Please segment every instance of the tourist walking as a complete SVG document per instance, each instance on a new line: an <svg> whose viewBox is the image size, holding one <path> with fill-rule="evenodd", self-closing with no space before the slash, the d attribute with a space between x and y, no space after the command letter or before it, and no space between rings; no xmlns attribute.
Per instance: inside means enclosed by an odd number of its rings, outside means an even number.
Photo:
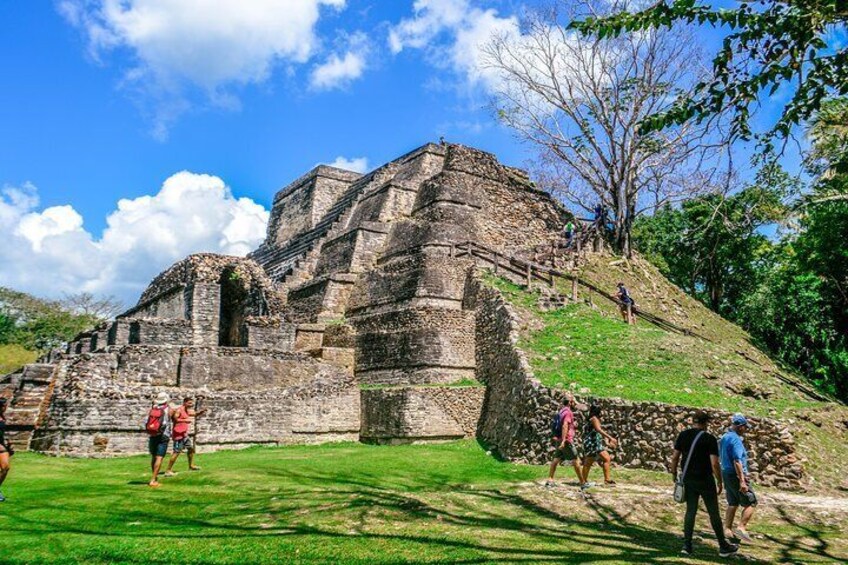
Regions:
<svg viewBox="0 0 848 565"><path fill-rule="evenodd" d="M623 282L618 282L616 297L618 301L621 314L624 321L629 324L635 324L635 317L633 313L633 307L635 307L635 301L633 300Z"/></svg>
<svg viewBox="0 0 848 565"><path fill-rule="evenodd" d="M554 478L557 467L562 462L571 463L581 488L587 488L583 475L580 461L573 442L576 429L575 428L574 417L571 407L574 399L569 395L555 415L552 428L554 449L553 459L550 465L549 476L546 486L553 486Z"/></svg>
<svg viewBox="0 0 848 565"><path fill-rule="evenodd" d="M171 438L173 442L172 453L164 476L172 476L176 474L173 470L174 465L182 452L185 451L187 455L189 470L196 471L201 469L194 464L195 449L194 436L194 427L196 418L204 414L206 410L195 410L194 399L190 397L185 397L183 402L177 409L173 411L172 419L173 423L173 429Z"/></svg>
<svg viewBox="0 0 848 565"><path fill-rule="evenodd" d="M741 414L736 414L732 417L730 427L720 440L720 455L722 475L725 487L725 493L728 505L725 516L726 536L730 537L734 535L740 540L748 542L753 541L748 532L748 525L753 515L757 503L757 499L750 481L748 467L748 454L743 442L743 437L747 431L749 426L747 419ZM739 505L743 508L738 528L732 528Z"/></svg>
<svg viewBox="0 0 848 565"><path fill-rule="evenodd" d="M588 481L590 469L596 460L602 466L605 484L610 486L617 484L611 479L610 472L611 457L607 449L606 441L613 450L617 445L618 441L604 430L601 421L601 408L597 405L590 405L588 418L583 431L583 439L584 457L582 475L584 483Z"/></svg>
<svg viewBox="0 0 848 565"><path fill-rule="evenodd" d="M169 405L170 399L168 393L162 392L156 397L153 407L149 410L146 426L146 430L149 436L149 452L151 456L151 465L152 477L149 483L149 487L159 487L158 477L162 463L167 451L172 429L172 415Z"/></svg>
<svg viewBox="0 0 848 565"><path fill-rule="evenodd" d="M703 499L704 505L708 513L711 525L719 544L719 555L726 557L738 551L738 546L728 543L724 532L719 509L718 496L722 491L722 475L720 466L718 440L706 430L711 416L705 411L698 411L693 418L694 427L681 432L676 439L671 464L671 473L676 485L682 485L684 490L683 495L686 505L684 524L684 545L681 553L688 556L693 554L693 534L699 499ZM682 471L678 479L679 462L684 461Z"/></svg>
<svg viewBox="0 0 848 565"><path fill-rule="evenodd" d="M5 434L6 428L6 418L7 398L0 398L0 486L1 488L10 470L10 461L14 451L10 443L6 438ZM0 503L6 500L1 490L0 493Z"/></svg>

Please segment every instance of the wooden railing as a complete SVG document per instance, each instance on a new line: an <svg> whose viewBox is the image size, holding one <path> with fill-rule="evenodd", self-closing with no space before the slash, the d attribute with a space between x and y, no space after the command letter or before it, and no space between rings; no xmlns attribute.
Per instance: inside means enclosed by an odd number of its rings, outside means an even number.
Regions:
<svg viewBox="0 0 848 565"><path fill-rule="evenodd" d="M474 241L466 241L450 245L450 257L458 257L469 256L476 259L480 259L492 265L494 274L499 274L503 271L522 278L528 288L535 279L553 288L556 286L556 279L571 281L570 297L572 301L578 301L578 291L580 287L589 290L589 302L594 293L620 307L624 305L618 298L575 274L562 271L531 261L518 258L493 249ZM633 315L665 330L699 338L708 341L712 340L691 330L677 325L665 319L640 309L634 305L630 307Z"/></svg>

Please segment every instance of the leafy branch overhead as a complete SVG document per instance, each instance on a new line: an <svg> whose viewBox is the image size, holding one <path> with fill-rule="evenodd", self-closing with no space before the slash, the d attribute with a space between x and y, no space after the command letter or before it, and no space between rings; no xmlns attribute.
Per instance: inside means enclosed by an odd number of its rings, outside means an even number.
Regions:
<svg viewBox="0 0 848 565"><path fill-rule="evenodd" d="M765 150L773 150L775 138L788 138L794 126L810 119L830 96L848 94L848 51L834 39L834 34L844 32L848 11L848 2L835 0L757 1L742 0L734 9L715 9L690 0L675 0L671 2L661 1L638 13L621 12L605 17L591 17L572 23L572 27L586 34L595 34L601 38L618 36L624 33L673 26L678 23L709 25L729 30L713 60L712 77L698 84L693 94L679 98L673 106L644 120L642 127L649 132L692 120L699 121L726 110L732 110L731 134L736 138L749 139L755 135L750 122L752 106L763 96L774 95L782 86L795 91L776 122L760 136Z"/></svg>

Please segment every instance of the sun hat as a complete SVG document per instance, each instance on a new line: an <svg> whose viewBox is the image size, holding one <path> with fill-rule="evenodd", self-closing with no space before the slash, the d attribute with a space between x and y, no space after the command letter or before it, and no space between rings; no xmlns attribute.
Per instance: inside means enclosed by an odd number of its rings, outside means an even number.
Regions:
<svg viewBox="0 0 848 565"><path fill-rule="evenodd" d="M731 421L733 425L738 426L750 426L747 420L742 414L738 413L734 414Z"/></svg>
<svg viewBox="0 0 848 565"><path fill-rule="evenodd" d="M165 392L160 392L157 396L155 400L156 405L167 404L170 400L170 399L169 395Z"/></svg>

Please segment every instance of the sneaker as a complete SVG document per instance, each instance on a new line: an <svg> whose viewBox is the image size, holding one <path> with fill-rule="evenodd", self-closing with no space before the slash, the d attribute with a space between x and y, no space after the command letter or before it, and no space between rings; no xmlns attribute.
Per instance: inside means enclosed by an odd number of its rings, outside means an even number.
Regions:
<svg viewBox="0 0 848 565"><path fill-rule="evenodd" d="M616 486L617 483L613 480L608 480L610 481L605 481L605 484L609 486Z"/></svg>
<svg viewBox="0 0 848 565"><path fill-rule="evenodd" d="M680 554L685 556L689 556L693 555L693 549L691 544L684 544L683 548L681 549Z"/></svg>
<svg viewBox="0 0 848 565"><path fill-rule="evenodd" d="M733 531L734 535L739 539L746 542L750 542L753 541L751 537L745 529L739 528L735 528Z"/></svg>
<svg viewBox="0 0 848 565"><path fill-rule="evenodd" d="M590 482L583 483L580 487L581 490L586 490L595 486L596 486L596 483L590 481Z"/></svg>
<svg viewBox="0 0 848 565"><path fill-rule="evenodd" d="M177 473L172 471L167 471L162 475L165 477L173 477L177 475Z"/></svg>
<svg viewBox="0 0 848 565"><path fill-rule="evenodd" d="M4 502L6 499L2 493L1 491L0 493L0 502Z"/></svg>
<svg viewBox="0 0 848 565"><path fill-rule="evenodd" d="M739 546L734 544L728 544L720 549L719 552L720 557L728 557L738 552Z"/></svg>
<svg viewBox="0 0 848 565"><path fill-rule="evenodd" d="M546 488L553 488L555 485L554 481L552 480L546 480L545 485Z"/></svg>

